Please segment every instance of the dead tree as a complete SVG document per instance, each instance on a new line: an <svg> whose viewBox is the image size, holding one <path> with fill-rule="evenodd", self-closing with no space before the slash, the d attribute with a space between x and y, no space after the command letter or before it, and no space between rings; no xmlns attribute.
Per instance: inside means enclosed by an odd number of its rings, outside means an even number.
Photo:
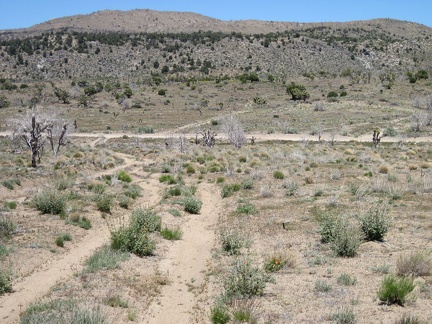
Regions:
<svg viewBox="0 0 432 324"><path fill-rule="evenodd" d="M238 149L242 147L246 140L241 122L240 122L234 114L230 114L230 115L224 117L221 121L221 130L225 133L226 133L230 142Z"/></svg>
<svg viewBox="0 0 432 324"><path fill-rule="evenodd" d="M212 132L209 130L206 130L199 132L196 134L195 143L197 144L201 143L200 142L198 138L198 134L202 136L202 140L201 141L203 145L203 146L212 147L215 145L215 139L217 135L217 133L216 132Z"/></svg>
<svg viewBox="0 0 432 324"><path fill-rule="evenodd" d="M375 148L377 147L381 140L380 133L380 131L378 130L374 130L373 133L373 143Z"/></svg>
<svg viewBox="0 0 432 324"><path fill-rule="evenodd" d="M31 117L31 121L29 125L25 121L21 121L16 125L16 129L14 131L16 135L23 139L25 143L30 150L31 154L31 161L32 167L37 168L37 159L39 156L39 161L42 154L45 143L46 137L46 130L50 125L44 120L38 121L34 112Z"/></svg>
<svg viewBox="0 0 432 324"><path fill-rule="evenodd" d="M61 126L53 120L48 123L48 127L46 129L47 135L47 139L49 140L51 148L53 152L54 156L57 156L61 146L65 146L69 143L68 138L69 133L68 132L68 124L66 121L62 121Z"/></svg>
<svg viewBox="0 0 432 324"><path fill-rule="evenodd" d="M251 141L251 145L254 145L255 144L255 140L256 140L254 136L252 136Z"/></svg>

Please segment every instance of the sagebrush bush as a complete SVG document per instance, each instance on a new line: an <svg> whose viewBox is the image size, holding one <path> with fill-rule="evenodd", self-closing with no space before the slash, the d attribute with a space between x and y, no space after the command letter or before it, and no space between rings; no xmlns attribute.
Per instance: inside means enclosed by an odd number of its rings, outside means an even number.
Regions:
<svg viewBox="0 0 432 324"><path fill-rule="evenodd" d="M336 322L338 324L353 324L356 322L355 319L355 314L352 308L342 307L341 307L334 313L329 316L329 320Z"/></svg>
<svg viewBox="0 0 432 324"><path fill-rule="evenodd" d="M16 224L6 217L0 215L0 238L3 237L7 237L11 235L15 232L17 228Z"/></svg>
<svg viewBox="0 0 432 324"><path fill-rule="evenodd" d="M226 324L230 320L230 316L227 308L226 305L220 303L215 305L215 306L211 308L210 321L211 319L212 324Z"/></svg>
<svg viewBox="0 0 432 324"><path fill-rule="evenodd" d="M249 246L251 242L245 237L245 235L234 228L224 228L219 232L219 237L221 245L223 251L230 255L236 255L240 254L242 248Z"/></svg>
<svg viewBox="0 0 432 324"><path fill-rule="evenodd" d="M67 195L59 190L47 188L41 190L34 196L33 201L35 205L37 210L38 210L44 214L53 214L55 215L64 213L66 208Z"/></svg>
<svg viewBox="0 0 432 324"><path fill-rule="evenodd" d="M384 237L387 232L389 228L389 218L387 214L387 210L385 208L381 209L377 208L371 208L367 213L359 217L361 230L364 234L366 240L371 241L383 241Z"/></svg>
<svg viewBox="0 0 432 324"><path fill-rule="evenodd" d="M5 293L13 292L12 291L12 274L10 270L6 269L1 269L0 267L0 295L2 295Z"/></svg>
<svg viewBox="0 0 432 324"><path fill-rule="evenodd" d="M357 279L356 278L349 275L345 273L342 273L337 279L337 283L341 285L348 286L354 285L357 283Z"/></svg>
<svg viewBox="0 0 432 324"><path fill-rule="evenodd" d="M387 275L383 280L377 294L378 294L378 299L387 304L397 304L402 306L405 304L408 294L414 290L415 286L413 278L409 277L400 277L393 275Z"/></svg>
<svg viewBox="0 0 432 324"><path fill-rule="evenodd" d="M247 257L240 257L233 261L227 274L223 279L223 285L225 297L229 300L235 298L249 298L262 295L268 282L274 282L273 276L268 273L263 269L254 264L253 260Z"/></svg>
<svg viewBox="0 0 432 324"><path fill-rule="evenodd" d="M185 211L191 214L199 214L202 206L202 202L198 199L192 196L188 196L183 200L184 208Z"/></svg>
<svg viewBox="0 0 432 324"><path fill-rule="evenodd" d="M338 224L334 230L333 237L330 242L332 251L338 256L347 257L352 257L356 256L358 248L359 248L363 240L363 236L359 228L355 225L345 221L336 223Z"/></svg>
<svg viewBox="0 0 432 324"><path fill-rule="evenodd" d="M431 271L431 260L430 255L425 252L419 252L415 253L412 253L408 255L402 256L398 258L396 266L396 272L398 276L426 276L430 275Z"/></svg>
<svg viewBox="0 0 432 324"><path fill-rule="evenodd" d="M314 288L315 291L320 292L328 292L332 290L332 286L326 281L321 280L317 280L315 283Z"/></svg>
<svg viewBox="0 0 432 324"><path fill-rule="evenodd" d="M74 225L87 230L91 228L92 227L90 219L84 216L83 216L74 215L69 217L69 220L67 220L67 223Z"/></svg>
<svg viewBox="0 0 432 324"><path fill-rule="evenodd" d="M132 184L128 186L124 193L127 196L133 199L135 199L141 195L142 188L137 184Z"/></svg>

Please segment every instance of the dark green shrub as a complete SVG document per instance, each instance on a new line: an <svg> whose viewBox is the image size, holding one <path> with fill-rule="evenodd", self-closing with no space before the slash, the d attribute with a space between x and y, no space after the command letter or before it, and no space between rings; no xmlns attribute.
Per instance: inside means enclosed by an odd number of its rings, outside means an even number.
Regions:
<svg viewBox="0 0 432 324"><path fill-rule="evenodd" d="M387 210L385 209L372 208L364 215L359 218L360 224L361 229L364 234L366 240L371 241L383 241L384 237L388 230L389 226L389 219L387 215Z"/></svg>
<svg viewBox="0 0 432 324"><path fill-rule="evenodd" d="M398 277L393 275L389 275L384 278L378 291L378 298L383 302L389 305L392 304L397 304L402 306L405 304L408 294L414 290L415 286L413 278L409 277Z"/></svg>
<svg viewBox="0 0 432 324"><path fill-rule="evenodd" d="M166 94L166 90L165 89L162 89L158 90L158 95L163 96L167 95Z"/></svg>
<svg viewBox="0 0 432 324"><path fill-rule="evenodd" d="M137 132L140 134L152 134L154 133L154 129L153 126L139 126Z"/></svg>
<svg viewBox="0 0 432 324"><path fill-rule="evenodd" d="M71 225L77 226L86 230L90 229L92 227L90 219L84 216L71 216L67 222L69 224L73 224Z"/></svg>
<svg viewBox="0 0 432 324"><path fill-rule="evenodd" d="M132 253L140 257L152 255L156 247L155 242L151 238L149 232L145 228L141 228L135 225L131 224L128 226L122 226L115 230L111 231L111 247L116 250L125 251Z"/></svg>
<svg viewBox="0 0 432 324"><path fill-rule="evenodd" d="M284 179L284 173L282 171L276 170L275 172L274 170L273 177L276 179Z"/></svg>
<svg viewBox="0 0 432 324"><path fill-rule="evenodd" d="M249 215L253 215L257 213L258 211L254 205L249 202L244 202L237 207L236 212L236 213Z"/></svg>
<svg viewBox="0 0 432 324"><path fill-rule="evenodd" d="M170 240L180 240L183 234L180 228L170 229L166 227L160 231L161 236L165 239Z"/></svg>
<svg viewBox="0 0 432 324"><path fill-rule="evenodd" d="M177 182L173 176L169 174L164 174L160 176L159 179L160 182L165 182L169 184L176 184Z"/></svg>
<svg viewBox="0 0 432 324"><path fill-rule="evenodd" d="M338 97L338 93L335 91L331 91L327 94L327 98L334 98Z"/></svg>
<svg viewBox="0 0 432 324"><path fill-rule="evenodd" d="M305 86L300 84L297 84L293 82L291 82L291 84L287 86L286 92L292 96L292 100L304 100L304 101L310 97L309 93L307 91Z"/></svg>
<svg viewBox="0 0 432 324"><path fill-rule="evenodd" d="M11 190L15 189L14 188L14 186L15 184L13 180L4 180L3 182L2 180L2 185L8 189Z"/></svg>
<svg viewBox="0 0 432 324"><path fill-rule="evenodd" d="M67 233L65 234L63 234L57 237L55 241L56 245L60 247L64 247L64 242L67 241L71 241L72 239L71 235Z"/></svg>
<svg viewBox="0 0 432 324"><path fill-rule="evenodd" d="M65 212L66 205L67 195L55 189L43 189L37 193L33 199L33 203L35 204L37 210L38 210L44 214L52 214L57 215Z"/></svg>
<svg viewBox="0 0 432 324"><path fill-rule="evenodd" d="M121 181L129 183L132 182L132 178L130 176L126 171L122 170L121 170L118 175L118 179Z"/></svg>

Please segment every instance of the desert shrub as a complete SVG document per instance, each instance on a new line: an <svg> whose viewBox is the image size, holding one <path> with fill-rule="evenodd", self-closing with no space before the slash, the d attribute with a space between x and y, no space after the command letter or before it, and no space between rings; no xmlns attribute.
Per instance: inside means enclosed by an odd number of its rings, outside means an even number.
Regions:
<svg viewBox="0 0 432 324"><path fill-rule="evenodd" d="M7 208L13 210L17 208L17 202L15 201L11 201L6 203Z"/></svg>
<svg viewBox="0 0 432 324"><path fill-rule="evenodd" d="M129 208L130 200L127 196L125 196L121 195L118 200L119 200L119 206L122 208L127 209Z"/></svg>
<svg viewBox="0 0 432 324"><path fill-rule="evenodd" d="M166 90L165 89L162 89L158 90L158 95L164 96L165 94L166 96Z"/></svg>
<svg viewBox="0 0 432 324"><path fill-rule="evenodd" d="M11 220L4 216L0 215L0 238L3 237L7 237L11 235L15 232L17 228L16 224L11 221Z"/></svg>
<svg viewBox="0 0 432 324"><path fill-rule="evenodd" d="M124 252L112 249L108 244L99 249L92 255L87 259L85 260L84 265L83 273L92 273L96 272L100 270L105 270L114 269L118 268L120 263L126 260L129 256L129 254Z"/></svg>
<svg viewBox="0 0 432 324"><path fill-rule="evenodd" d="M2 261L4 257L8 255L10 252L10 248L9 248L6 246L1 242L0 243L0 261Z"/></svg>
<svg viewBox="0 0 432 324"><path fill-rule="evenodd" d="M426 324L426 322L421 321L418 317L408 313L404 314L403 314L401 318L396 321L395 324Z"/></svg>
<svg viewBox="0 0 432 324"><path fill-rule="evenodd" d="M119 227L115 229L111 229L111 247L116 250L132 253L140 257L152 255L156 247L155 242L151 238L149 233L144 226L140 226L142 219L134 221L132 219L129 224L123 224Z"/></svg>
<svg viewBox="0 0 432 324"><path fill-rule="evenodd" d="M349 275L345 273L342 273L337 279L337 283L341 285L348 286L354 285L357 283L357 279L356 278Z"/></svg>
<svg viewBox="0 0 432 324"><path fill-rule="evenodd" d="M245 323L256 324L258 323L257 314L259 311L258 307L261 305L255 300L258 300L254 298L252 299L238 299L234 300L231 304L232 310L232 316L236 323Z"/></svg>
<svg viewBox="0 0 432 324"><path fill-rule="evenodd" d="M315 291L320 292L328 292L332 290L332 286L326 281L321 280L317 280L315 283L314 288Z"/></svg>
<svg viewBox="0 0 432 324"><path fill-rule="evenodd" d="M132 178L131 177L126 171L122 170L118 173L118 180L129 183L132 182Z"/></svg>
<svg viewBox="0 0 432 324"><path fill-rule="evenodd" d="M180 211L176 209L171 209L170 208L169 213L175 217L180 217L181 215Z"/></svg>
<svg viewBox="0 0 432 324"><path fill-rule="evenodd" d="M273 273L278 271L285 267L289 262L290 260L280 255L276 257L274 256L267 260L264 265L264 270L269 273Z"/></svg>
<svg viewBox="0 0 432 324"><path fill-rule="evenodd" d="M249 190L253 189L254 185L254 183L252 179L244 179L246 180L242 181L241 186L242 189Z"/></svg>
<svg viewBox="0 0 432 324"><path fill-rule="evenodd" d="M185 211L191 214L199 214L200 211L202 206L202 202L198 199L192 196L188 196L183 200L184 208Z"/></svg>
<svg viewBox="0 0 432 324"><path fill-rule="evenodd" d="M106 188L104 184L102 183L98 183L94 184L90 184L88 187L88 189L92 191L93 193L97 194L101 194L105 193Z"/></svg>
<svg viewBox="0 0 432 324"><path fill-rule="evenodd" d="M359 217L361 230L364 234L366 240L371 241L383 241L384 237L388 230L389 226L389 219L387 215L387 211L385 208L381 209L377 208L372 208L364 215Z"/></svg>
<svg viewBox="0 0 432 324"><path fill-rule="evenodd" d="M340 307L335 313L331 314L330 313L329 320L330 320L337 323L338 324L352 324L356 322L355 319L355 315L353 309L344 307Z"/></svg>
<svg viewBox="0 0 432 324"><path fill-rule="evenodd" d="M105 299L104 303L109 306L114 308L115 307L128 308L128 304L127 301L120 299L122 298L118 295L113 295L115 296L110 296Z"/></svg>
<svg viewBox="0 0 432 324"><path fill-rule="evenodd" d="M183 234L180 228L170 229L166 227L160 231L161 236L165 239L170 240L180 240Z"/></svg>
<svg viewBox="0 0 432 324"><path fill-rule="evenodd" d="M331 91L327 94L327 98L334 98L338 97L338 93L335 91Z"/></svg>
<svg viewBox="0 0 432 324"><path fill-rule="evenodd" d="M229 322L230 318L229 311L228 313L228 309L225 304L219 303L212 307L211 310L210 319L213 324L225 324Z"/></svg>
<svg viewBox="0 0 432 324"><path fill-rule="evenodd" d="M153 126L146 125L148 126L142 126L138 127L137 132L137 133L142 134L152 134L154 133L154 129Z"/></svg>
<svg viewBox="0 0 432 324"><path fill-rule="evenodd" d="M188 164L186 168L186 173L189 174L194 174L196 171L193 165L189 164Z"/></svg>
<svg viewBox="0 0 432 324"><path fill-rule="evenodd" d="M49 188L41 190L34 196L33 201L35 205L37 210L38 210L44 214L53 214L55 215L64 213L66 208L66 204L67 196L63 193L58 190Z"/></svg>
<svg viewBox="0 0 432 324"><path fill-rule="evenodd" d="M132 184L128 186L124 193L127 197L129 197L133 199L135 199L141 195L142 188L137 184Z"/></svg>
<svg viewBox="0 0 432 324"><path fill-rule="evenodd" d="M323 215L320 217L319 222L320 227L319 232L321 236L321 242L324 243L330 243L334 237L335 235L335 230L338 225L339 220L339 216L333 214L327 213Z"/></svg>
<svg viewBox="0 0 432 324"><path fill-rule="evenodd" d="M245 236L244 234L238 231L234 228L223 228L219 234L219 239L221 243L222 250L226 253L230 255L236 255L240 254L243 247L249 247L251 243Z"/></svg>
<svg viewBox="0 0 432 324"><path fill-rule="evenodd" d="M239 184L228 184L223 186L221 193L222 198L226 198L232 196L234 192L236 192L240 190L241 189L241 185Z"/></svg>
<svg viewBox="0 0 432 324"><path fill-rule="evenodd" d="M0 267L0 295L2 295L5 293L13 292L12 291L12 274L10 270L6 269L1 269Z"/></svg>
<svg viewBox="0 0 432 324"><path fill-rule="evenodd" d="M338 222L337 221L337 225L334 229L334 235L332 238L330 243L332 251L338 256L347 257L354 257L357 253L359 247L363 240L363 236L358 227L346 221Z"/></svg>
<svg viewBox="0 0 432 324"><path fill-rule="evenodd" d="M159 177L159 182L165 182L169 184L176 184L177 182L173 176L169 174L164 174Z"/></svg>
<svg viewBox="0 0 432 324"><path fill-rule="evenodd" d="M2 180L2 185L8 189L11 190L15 189L14 188L14 182L11 180L4 180L3 182Z"/></svg>
<svg viewBox="0 0 432 324"><path fill-rule="evenodd" d="M274 170L273 177L276 179L284 179L284 173L282 171L278 170L276 170L275 172Z"/></svg>
<svg viewBox="0 0 432 324"><path fill-rule="evenodd" d="M273 277L263 269L262 269L254 264L253 260L247 257L239 257L232 263L226 276L223 277L223 285L225 297L228 299L237 298L248 298L262 295L267 283L274 282Z"/></svg>
<svg viewBox="0 0 432 324"><path fill-rule="evenodd" d="M216 183L221 183L225 182L225 178L223 177L219 177L216 179Z"/></svg>
<svg viewBox="0 0 432 324"><path fill-rule="evenodd" d="M74 216L76 215L69 217L69 220L66 222L68 223L79 227L87 230L91 228L92 227L90 219L84 216Z"/></svg>
<svg viewBox="0 0 432 324"><path fill-rule="evenodd" d="M64 242L67 241L71 241L72 239L71 235L68 233L64 234L63 234L57 237L55 241L56 245L60 247L64 247Z"/></svg>
<svg viewBox="0 0 432 324"><path fill-rule="evenodd" d="M140 207L132 211L130 219L130 225L138 231L143 230L143 229L148 232L155 232L161 230L161 217L154 211L150 209L145 209Z"/></svg>
<svg viewBox="0 0 432 324"><path fill-rule="evenodd" d="M239 205L236 210L236 213L240 214L253 215L257 213L258 211L254 205L252 203L248 202L244 202Z"/></svg>
<svg viewBox="0 0 432 324"><path fill-rule="evenodd" d="M414 290L415 286L413 278L409 277L398 277L394 275L389 275L384 278L378 291L378 296L379 300L387 304L397 304L403 306L406 301L408 294Z"/></svg>
<svg viewBox="0 0 432 324"><path fill-rule="evenodd" d="M110 212L113 205L113 197L107 194L99 194L94 198L96 202L96 206L99 211L108 213L109 212Z"/></svg>
<svg viewBox="0 0 432 324"><path fill-rule="evenodd" d="M284 188L286 189L286 196L290 197L295 195L298 190L299 186L296 182L292 181L288 181L290 182L284 182L283 187Z"/></svg>
<svg viewBox="0 0 432 324"><path fill-rule="evenodd" d="M412 253L408 255L399 257L397 261L396 268L396 272L398 276L426 276L430 275L431 271L431 260L428 254L424 252L419 252L415 253Z"/></svg>

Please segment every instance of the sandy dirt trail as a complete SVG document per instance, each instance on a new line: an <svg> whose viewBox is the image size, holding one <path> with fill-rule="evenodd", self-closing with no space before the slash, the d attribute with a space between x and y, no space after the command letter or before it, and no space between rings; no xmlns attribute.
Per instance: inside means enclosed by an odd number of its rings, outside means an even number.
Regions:
<svg viewBox="0 0 432 324"><path fill-rule="evenodd" d="M18 323L20 314L23 311L33 302L47 294L55 284L64 280L78 272L83 268L83 262L94 253L94 251L109 242L109 231L107 226L89 229L85 238L74 246L70 251L59 259L47 264L43 267L38 269L29 276L24 278L19 282L13 284L13 288L14 292L0 297L0 323ZM138 162L132 157L125 154L117 153L116 155L123 159L125 163L109 171L112 172L123 169L137 170L142 170L142 166L148 162ZM141 202L151 206L155 205L160 198L156 187L146 187L142 189L146 191L145 199ZM93 173L92 176L97 177L99 173ZM103 174L108 171L104 171L99 174Z"/></svg>
<svg viewBox="0 0 432 324"><path fill-rule="evenodd" d="M215 237L215 227L218 221L222 205L220 196L214 194L215 189L213 185L203 182L199 187L199 194L203 203L200 215L189 215L186 223L182 226L183 236L181 240L174 242L165 258L161 262L159 270L168 274L170 283L163 288L162 295L151 305L147 316L148 320L144 323L153 324L190 323L206 323L210 321L207 312L209 308L205 301L209 301L211 296L211 289L206 277L207 263L211 258L211 251L214 245ZM201 309L204 303L206 309Z"/></svg>

